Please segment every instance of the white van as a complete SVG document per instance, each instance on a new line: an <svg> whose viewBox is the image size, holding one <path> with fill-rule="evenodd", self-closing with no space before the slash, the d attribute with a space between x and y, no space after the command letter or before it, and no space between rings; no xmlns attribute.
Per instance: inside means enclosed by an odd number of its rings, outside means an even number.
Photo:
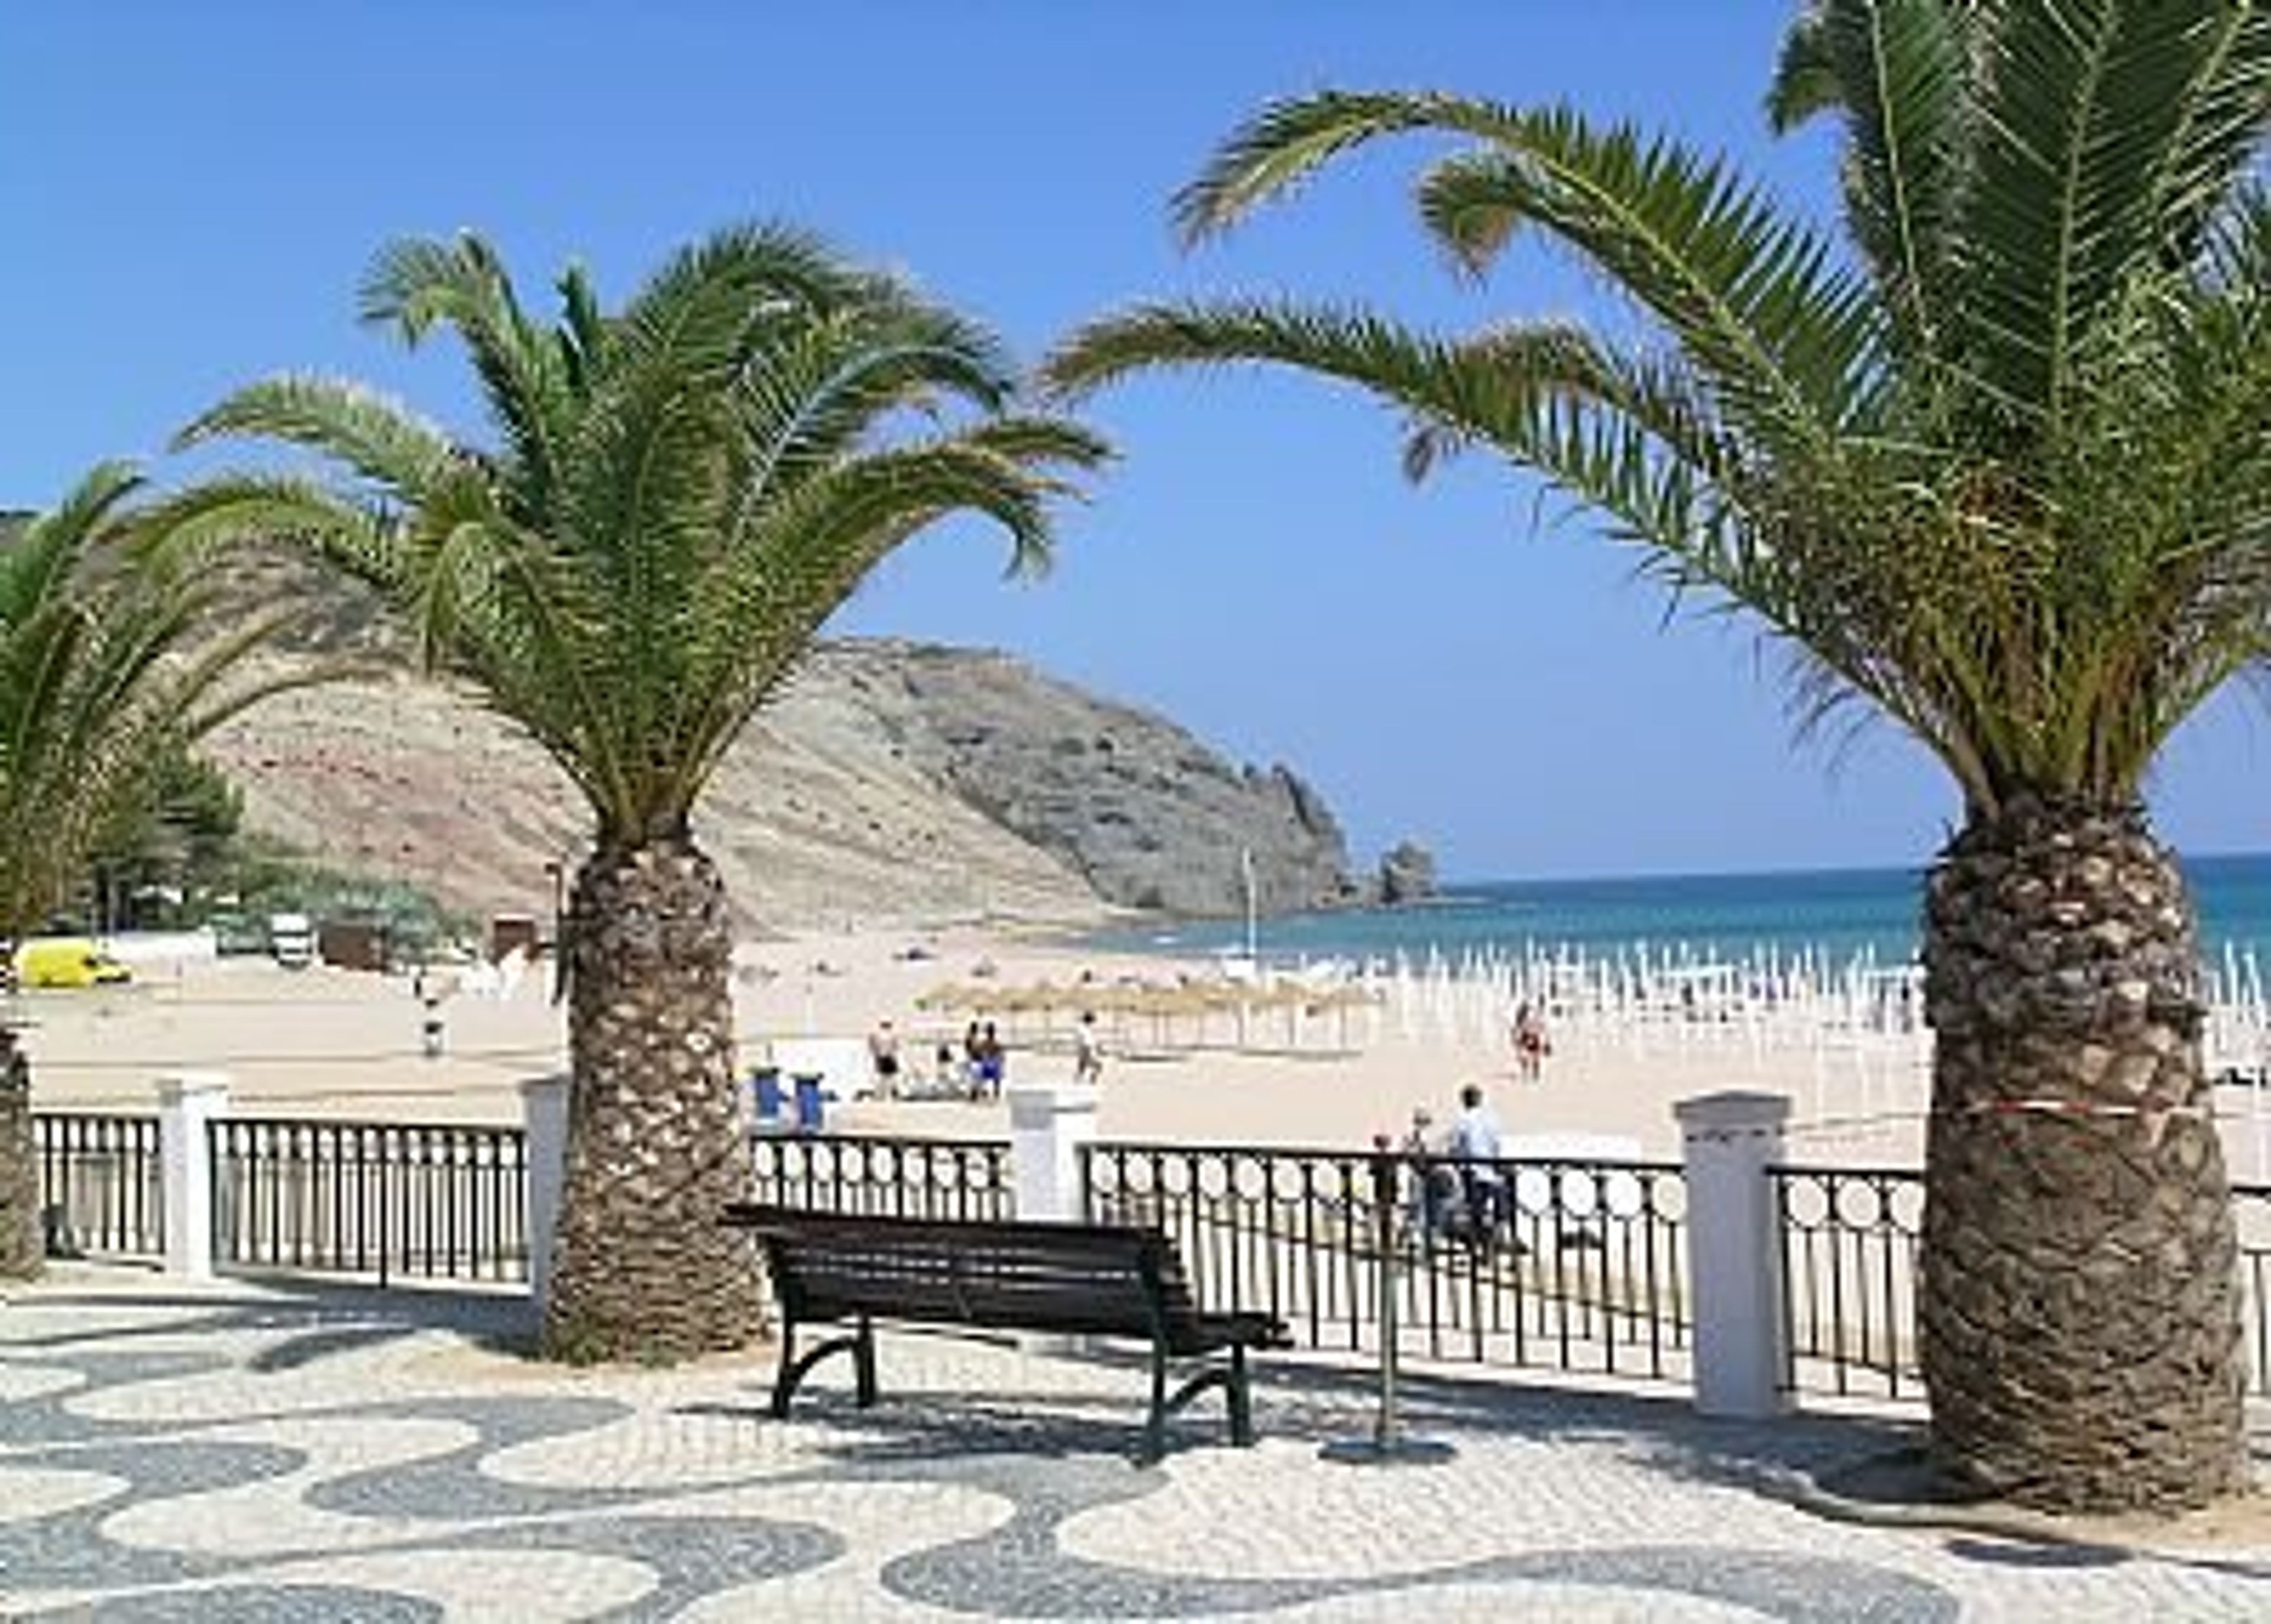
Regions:
<svg viewBox="0 0 2271 1624"><path fill-rule="evenodd" d="M287 913L270 915L268 930L271 953L279 965L291 969L304 969L315 963L316 944L313 920L303 913Z"/></svg>

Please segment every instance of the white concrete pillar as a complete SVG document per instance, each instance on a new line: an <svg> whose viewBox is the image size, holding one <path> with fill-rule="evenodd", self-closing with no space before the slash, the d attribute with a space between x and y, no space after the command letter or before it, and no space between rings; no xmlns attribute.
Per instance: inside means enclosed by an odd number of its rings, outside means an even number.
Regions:
<svg viewBox="0 0 2271 1624"><path fill-rule="evenodd" d="M1783 1095L1727 1091L1679 1101L1674 1107L1683 1138L1694 1339L1695 1404L1700 1414L1760 1419L1788 1412L1786 1324L1783 1300L1783 1243L1768 1168L1782 1160L1791 1100Z"/></svg>
<svg viewBox="0 0 2271 1624"><path fill-rule="evenodd" d="M554 1240L562 1204L565 1175L571 1078L565 1073L524 1080L519 1085L525 1126L527 1186L526 1238L531 1297L540 1312L546 1304Z"/></svg>
<svg viewBox="0 0 2271 1624"><path fill-rule="evenodd" d="M220 1073L196 1072L165 1076L158 1081L160 1146L165 1239L165 1269L171 1275L199 1280L212 1278L215 1251L212 1158L209 1152L209 1123L228 1113L228 1077Z"/></svg>
<svg viewBox="0 0 2271 1624"><path fill-rule="evenodd" d="M1081 1220L1084 1213L1078 1147L1095 1140L1099 1091L1095 1087L1054 1085L1010 1088L1008 1091L1016 1214L1021 1219Z"/></svg>

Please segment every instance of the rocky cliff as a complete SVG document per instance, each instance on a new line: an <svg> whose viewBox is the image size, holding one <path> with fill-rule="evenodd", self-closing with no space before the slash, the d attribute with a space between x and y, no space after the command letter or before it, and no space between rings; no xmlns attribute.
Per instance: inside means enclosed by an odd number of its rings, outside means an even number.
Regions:
<svg viewBox="0 0 2271 1624"><path fill-rule="evenodd" d="M1250 857L1259 907L1271 913L1346 903L1358 897L1341 830L1319 794L1287 767L1235 767L1180 727L1156 715L1098 698L1003 655L899 643L839 644L819 651L799 680L805 697L864 712L904 759L963 803L1070 867L1106 902L1184 914L1229 914L1244 909L1244 865Z"/></svg>
<svg viewBox="0 0 2271 1624"><path fill-rule="evenodd" d="M886 641L823 643L756 719L722 768L697 811L697 834L719 861L747 929L994 917L1066 925L1098 921L1116 906L1229 915L1244 908L1243 853L1250 853L1260 907L1270 912L1355 900L1372 890L1352 877L1342 833L1320 796L1289 769L1236 766L1164 718L1097 698L999 653ZM338 865L413 883L472 913L549 909L548 863L578 856L586 821L572 789L541 753L465 695L401 675L300 691L271 700L212 740L208 750L244 788L249 823Z"/></svg>

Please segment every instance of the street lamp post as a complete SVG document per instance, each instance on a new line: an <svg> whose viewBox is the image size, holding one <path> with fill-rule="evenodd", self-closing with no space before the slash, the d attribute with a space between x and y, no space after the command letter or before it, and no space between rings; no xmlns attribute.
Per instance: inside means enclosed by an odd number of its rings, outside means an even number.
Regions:
<svg viewBox="0 0 2271 1624"><path fill-rule="evenodd" d="M1401 1241L1397 1219L1399 1171L1387 1134L1376 1135L1371 1165L1380 1339L1378 1398L1374 1427L1368 1434L1329 1441L1318 1450L1321 1459L1347 1464L1438 1464L1452 1460L1456 1451L1448 1441L1416 1436L1403 1431L1398 1398L1397 1250Z"/></svg>
<svg viewBox="0 0 2271 1624"><path fill-rule="evenodd" d="M1250 846L1241 849L1241 875L1243 883L1246 920L1246 957L1254 972L1259 974L1258 942L1258 895L1253 854Z"/></svg>

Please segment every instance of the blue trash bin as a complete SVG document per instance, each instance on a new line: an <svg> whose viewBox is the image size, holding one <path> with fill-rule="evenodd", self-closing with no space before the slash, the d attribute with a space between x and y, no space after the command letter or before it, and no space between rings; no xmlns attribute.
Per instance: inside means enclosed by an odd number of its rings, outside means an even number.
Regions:
<svg viewBox="0 0 2271 1624"><path fill-rule="evenodd" d="M818 1134L823 1128L824 1106L823 1089L823 1077L817 1074L799 1074L793 1079L796 1125L800 1133Z"/></svg>
<svg viewBox="0 0 2271 1624"><path fill-rule="evenodd" d="M773 1066L756 1069L751 1075L758 1127L763 1129L777 1129L787 1125L787 1111L778 1069Z"/></svg>

